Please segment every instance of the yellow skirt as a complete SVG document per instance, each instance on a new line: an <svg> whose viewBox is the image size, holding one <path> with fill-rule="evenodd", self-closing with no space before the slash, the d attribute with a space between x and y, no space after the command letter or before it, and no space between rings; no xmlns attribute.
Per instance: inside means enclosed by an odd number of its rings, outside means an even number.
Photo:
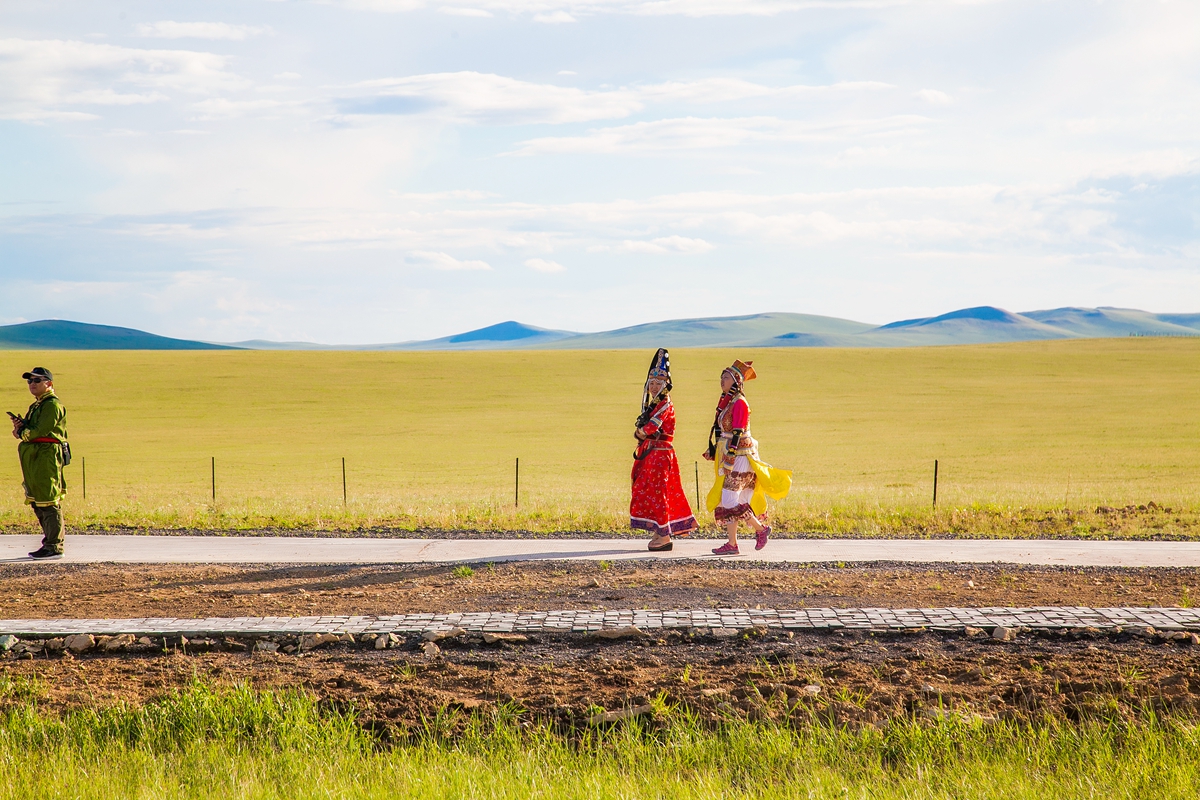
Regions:
<svg viewBox="0 0 1200 800"><path fill-rule="evenodd" d="M759 517L766 509L766 497L780 501L788 495L792 482L792 471L775 468L750 456L746 456L749 463L756 476L755 484L749 504L754 514ZM721 504L724 477L720 472L720 453L714 461L715 482L707 496L706 506L711 513Z"/></svg>

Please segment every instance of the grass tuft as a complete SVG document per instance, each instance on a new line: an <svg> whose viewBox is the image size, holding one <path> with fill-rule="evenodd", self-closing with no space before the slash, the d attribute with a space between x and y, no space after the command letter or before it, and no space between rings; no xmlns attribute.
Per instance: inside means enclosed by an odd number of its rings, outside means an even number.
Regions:
<svg viewBox="0 0 1200 800"><path fill-rule="evenodd" d="M218 690L199 683L141 707L120 706L55 716L39 711L35 702L6 699L0 717L0 798L405 798L476 797L502 798L869 798L883 800L968 797L1040 800L1044 798L1193 799L1200 791L1200 728L1192 721L1148 716L1136 722L1089 722L1076 725L991 722L951 715L934 721L894 720L881 729L731 719L713 730L661 694L653 700L654 718L560 733L552 726L530 722L518 706L501 706L486 715L444 710L414 730L394 731L359 724L353 709L327 707L301 692L257 692L244 686Z"/></svg>

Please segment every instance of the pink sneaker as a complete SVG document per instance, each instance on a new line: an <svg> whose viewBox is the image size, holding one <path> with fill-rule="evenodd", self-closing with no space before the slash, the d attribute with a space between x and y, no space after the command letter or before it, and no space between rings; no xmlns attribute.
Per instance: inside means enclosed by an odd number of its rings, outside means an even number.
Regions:
<svg viewBox="0 0 1200 800"><path fill-rule="evenodd" d="M735 555L739 554L739 548L727 542L726 543L717 548L713 549L712 552L717 555Z"/></svg>
<svg viewBox="0 0 1200 800"><path fill-rule="evenodd" d="M767 543L771 528L768 524L761 529L761 530L756 533L756 538L755 549L760 550L764 548Z"/></svg>

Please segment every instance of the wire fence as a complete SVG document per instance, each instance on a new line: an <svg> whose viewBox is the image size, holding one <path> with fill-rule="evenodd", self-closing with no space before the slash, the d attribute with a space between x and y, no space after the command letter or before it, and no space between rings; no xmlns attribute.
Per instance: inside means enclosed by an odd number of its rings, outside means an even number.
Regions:
<svg viewBox="0 0 1200 800"><path fill-rule="evenodd" d="M363 504L397 503L427 507L471 503L528 510L574 504L620 506L629 499L629 465L602 460L564 463L525 456L460 463L450 460L406 463L319 457L275 451L268 457L257 452L225 455L122 458L76 453L74 463L65 470L70 499L94 505L135 504L146 506L162 504L218 505L268 501L299 502L348 508ZM794 470L793 491L784 504L863 502L910 507L1008 503L1061 507L1149 501L1194 504L1200 497L1200 478L1184 468L1156 468L1134 476L1068 473L1055 482L1028 475L995 476L975 463L969 472L954 462L938 459L889 469L855 470L853 474ZM696 509L701 510L714 479L713 464L697 460L680 464L681 480ZM0 479L17 489L21 480L16 458L0 460ZM8 494L10 509L22 505L23 497L16 490Z"/></svg>

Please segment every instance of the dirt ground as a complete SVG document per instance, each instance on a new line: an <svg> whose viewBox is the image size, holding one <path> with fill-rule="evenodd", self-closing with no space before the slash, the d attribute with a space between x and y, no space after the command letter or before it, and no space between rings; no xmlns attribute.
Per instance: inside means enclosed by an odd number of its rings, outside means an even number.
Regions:
<svg viewBox="0 0 1200 800"><path fill-rule="evenodd" d="M846 632L695 640L677 632L638 642L597 642L577 637L531 636L529 643L486 645L477 640L443 642L440 652L427 656L415 639L395 649L377 651L369 646L337 645L292 656L249 651L188 654L175 647L119 655L59 655L0 660L0 706L36 697L41 707L53 711L123 702L139 703L199 679L222 684L246 682L258 688L304 688L327 702L357 708L363 722L387 736L403 736L451 710L488 711L503 706L522 709L525 717L579 729L595 722L597 711L636 708L656 697L687 706L710 724L724 717L813 718L849 725L878 724L892 717L914 714L930 718L945 714L992 719L1127 717L1151 708L1195 716L1200 708L1200 648L1186 643L1126 638L1023 637L1014 642L936 633L871 635Z"/></svg>
<svg viewBox="0 0 1200 800"><path fill-rule="evenodd" d="M448 566L144 566L44 564L0 564L0 618L169 617L419 613L566 609L756 607L941 607L1065 605L1110 606L1190 606L1200 595L1200 572L1192 569L1135 569L882 565L860 566L760 566L705 562L617 562L513 563L478 569L468 576Z"/></svg>
<svg viewBox="0 0 1200 800"><path fill-rule="evenodd" d="M161 639L122 653L7 655L0 659L0 706L37 698L41 707L53 710L148 700L199 678L221 684L245 682L260 688L301 687L332 703L354 705L365 723L386 736L402 736L434 716L457 724L445 711L523 708L526 716L573 728L589 725L599 710L644 707L654 696L685 705L710 722L726 717L818 718L850 725L876 724L894 715L1067 718L1132 715L1148 707L1200 714L1200 648L1185 641L1068 634L1022 635L1013 643L949 633L823 633L747 635L721 640L672 631L645 640L605 642L555 634L530 635L528 642L486 645L476 636L442 642L438 653L426 654L415 636L393 649L375 650L372 642L337 644L291 655L254 651L235 644L213 643L209 653ZM444 566L346 567L7 565L0 567L0 613L7 618L49 617L307 615L577 608L811 607L816 606L1187 605L1199 589L1195 569L1066 569L989 566L758 566L703 563L573 563L502 564L467 575Z"/></svg>

